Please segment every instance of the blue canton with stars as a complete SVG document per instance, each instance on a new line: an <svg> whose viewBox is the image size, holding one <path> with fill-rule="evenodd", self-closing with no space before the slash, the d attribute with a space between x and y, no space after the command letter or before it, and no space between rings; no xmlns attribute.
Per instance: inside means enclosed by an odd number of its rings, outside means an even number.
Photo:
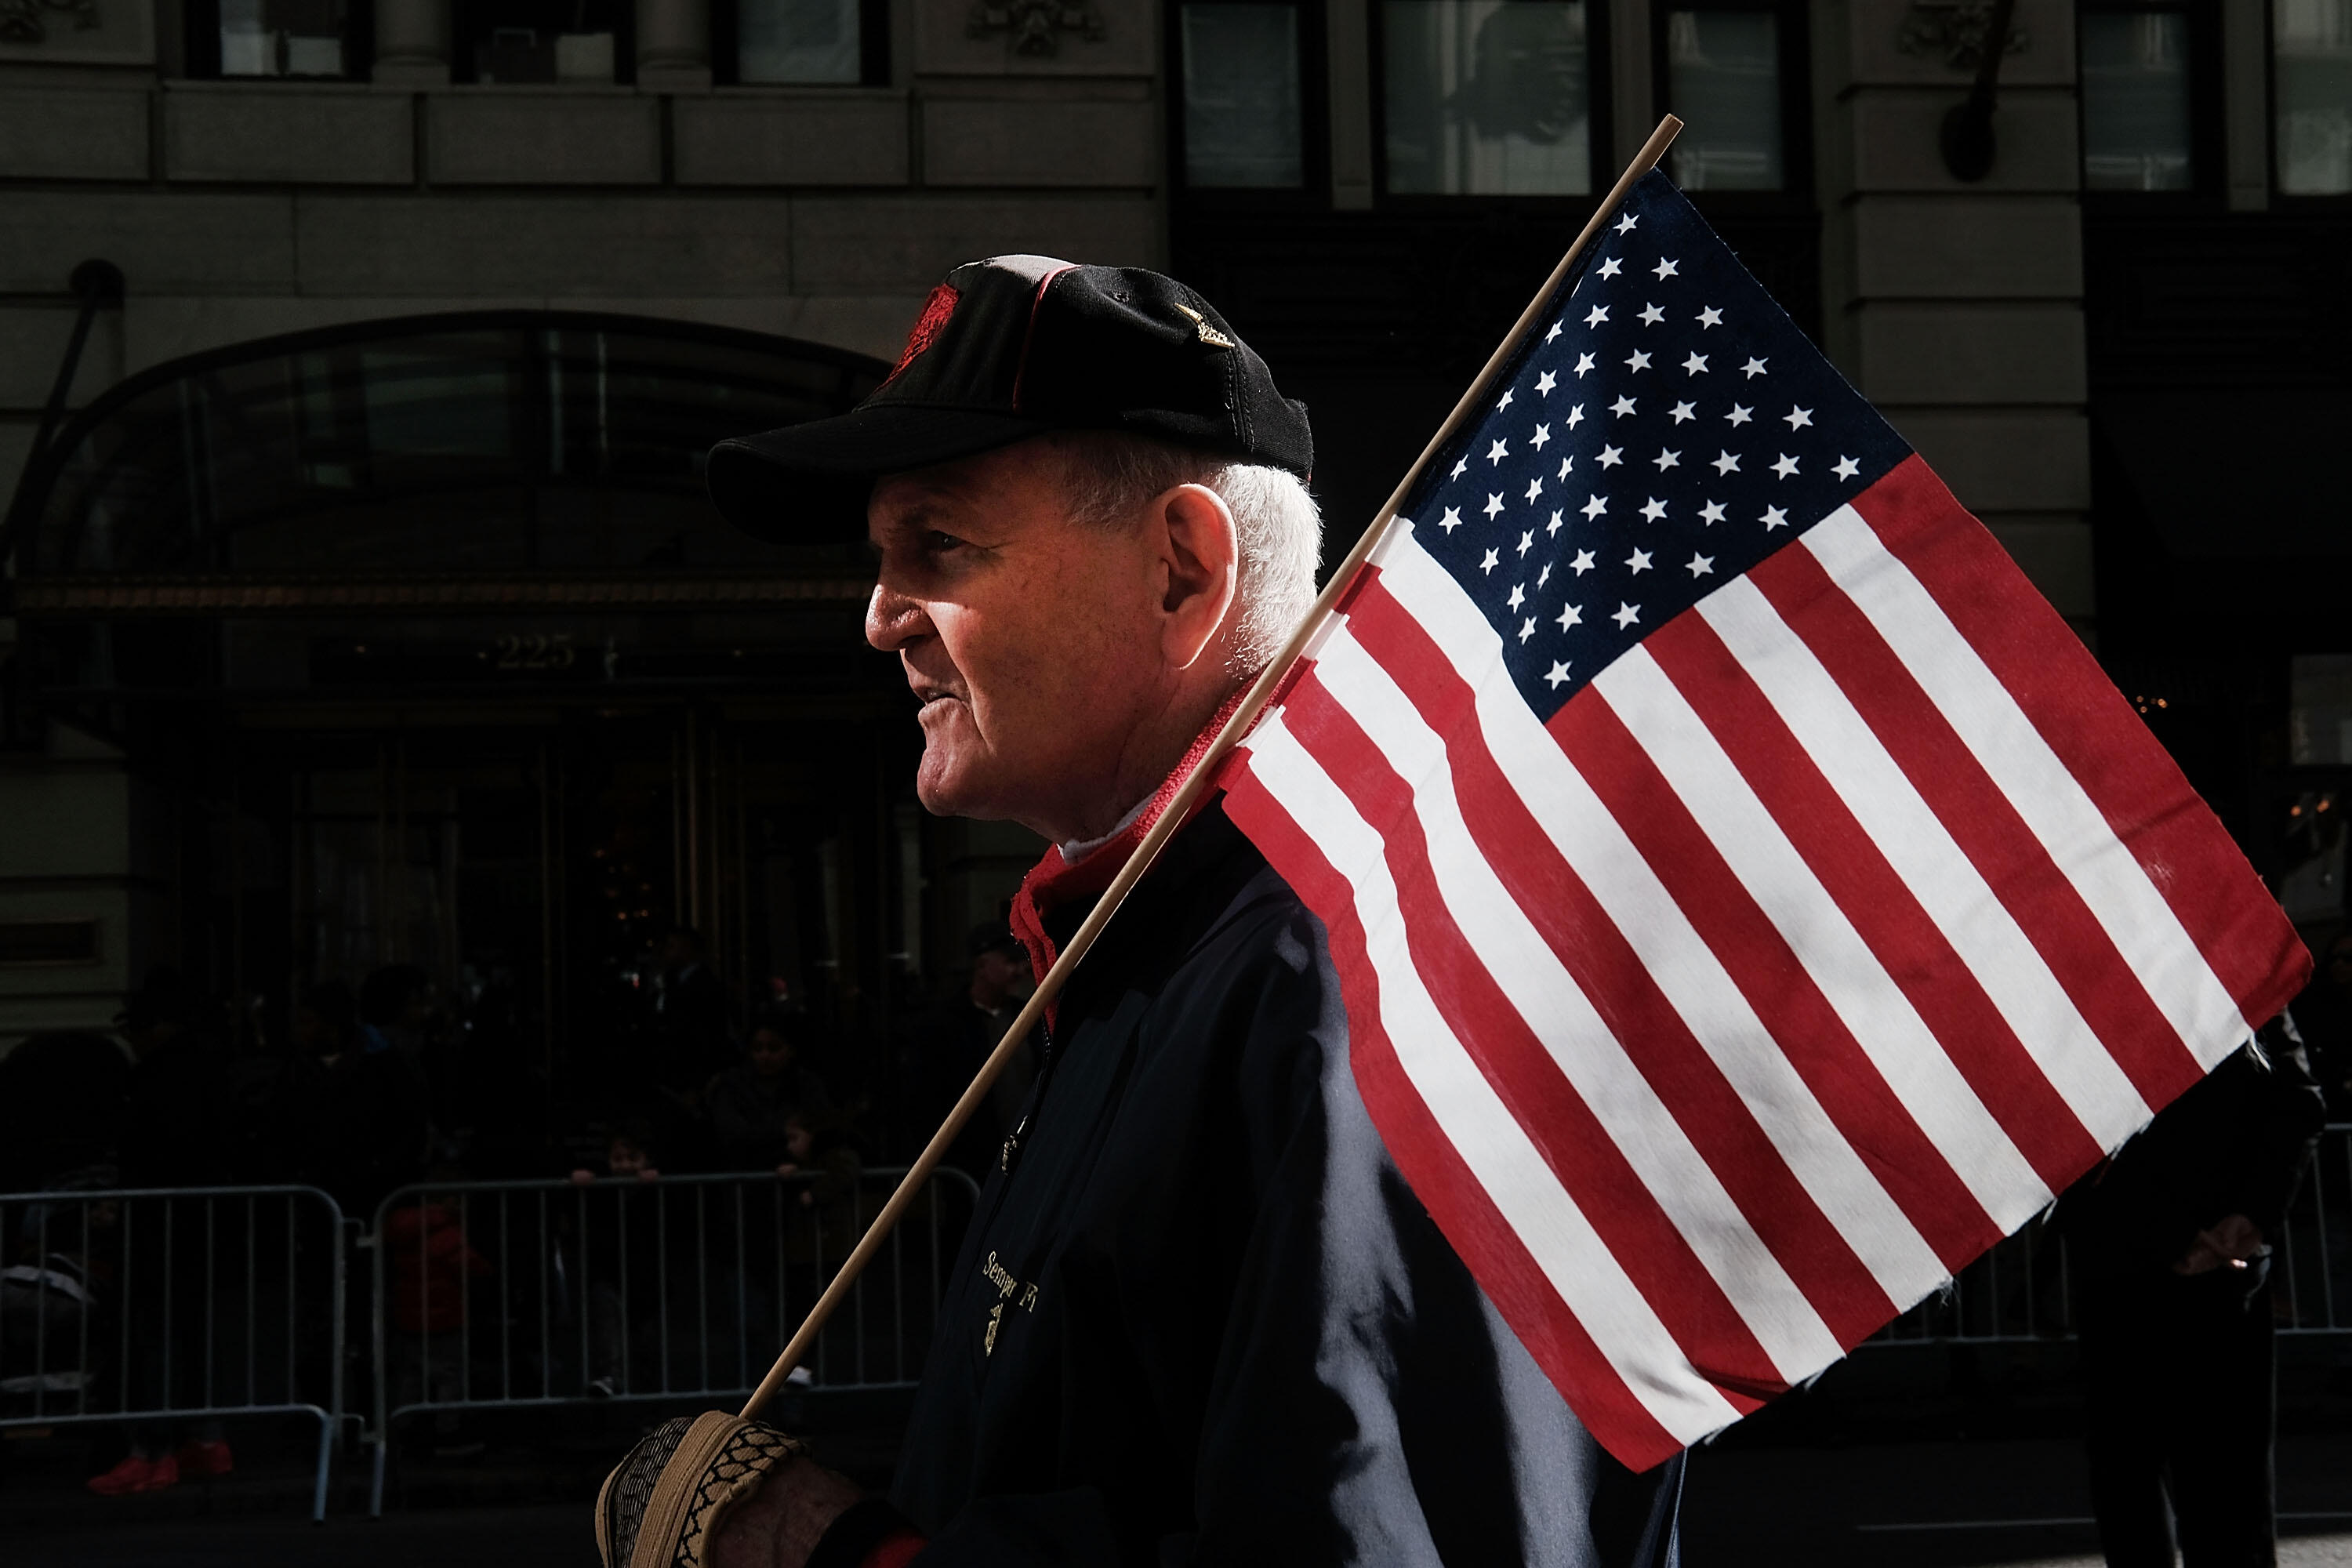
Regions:
<svg viewBox="0 0 2352 1568"><path fill-rule="evenodd" d="M1911 450L1801 332L1662 173L1644 175L1556 299L1549 330L1533 332L1508 366L1482 420L1440 452L1404 507L1418 542L1454 577L1500 635L1509 672L1538 717L1547 719L1626 649L1837 510L1906 458Z"/></svg>

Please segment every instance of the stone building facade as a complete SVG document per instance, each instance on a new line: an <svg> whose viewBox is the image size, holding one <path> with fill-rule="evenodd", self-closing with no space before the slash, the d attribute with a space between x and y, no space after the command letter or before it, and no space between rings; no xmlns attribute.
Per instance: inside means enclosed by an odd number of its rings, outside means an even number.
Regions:
<svg viewBox="0 0 2352 1568"><path fill-rule="evenodd" d="M1335 534L1366 519L1619 165L1668 107L1693 122L1683 182L1766 281L2119 671L2268 871L2301 866L2297 822L2352 769L2352 676L2338 669L2345 483L2298 458L2281 484L2293 528L2189 540L2175 511L2210 477L2168 475L2142 436L2271 399L2318 430L2346 406L2343 246L2352 175L2352 5L2346 0L2019 0L2006 47L1990 44L1979 0L0 0L0 488L16 484L79 312L68 277L90 257L121 269L123 299L98 312L68 408L152 367L291 331L450 311L566 310L737 329L888 360L931 281L960 258L1019 249L1173 268L1205 289L1315 407ZM87 953L0 942L0 1036L102 1023L146 962L186 956L203 917L179 888L196 826L120 738L55 721L22 730L0 762L0 929L87 918L100 933ZM905 892L872 915L868 957L943 948L991 905L1027 848L1016 837L907 824L885 800L876 830ZM1943 127L1981 74L1992 93L1990 166L1956 172Z"/></svg>

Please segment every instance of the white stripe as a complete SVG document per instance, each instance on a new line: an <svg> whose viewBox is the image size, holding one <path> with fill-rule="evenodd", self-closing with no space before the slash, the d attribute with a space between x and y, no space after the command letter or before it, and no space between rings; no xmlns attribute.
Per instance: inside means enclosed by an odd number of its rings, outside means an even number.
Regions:
<svg viewBox="0 0 2352 1568"><path fill-rule="evenodd" d="M1463 819L1444 742L1422 718L1408 697L1350 633L1328 640L1315 673L1410 787L1442 901L1481 964L1601 1124L1606 1134L1725 1293L1786 1383L1799 1383L1843 1353L1836 1338L1749 1224L1709 1165L1497 876Z"/></svg>
<svg viewBox="0 0 2352 1568"><path fill-rule="evenodd" d="M1473 690L1481 731L1500 771L1639 958L1646 972L1774 1142L1774 1146L1871 1274L1898 1304L1906 1304L1946 1277L1937 1255L1820 1106L1711 949L1586 781L1526 704L1496 656L1496 635L1453 579L1411 540L1397 541L1393 532L1383 552L1383 584L1431 636Z"/></svg>
<svg viewBox="0 0 2352 1568"><path fill-rule="evenodd" d="M1684 696L1644 648L1637 645L1619 658L1594 682L1781 937L1896 1098L1952 1170L2004 1232L2022 1225L2053 1196L1952 1062L1951 1058Z"/></svg>
<svg viewBox="0 0 2352 1568"><path fill-rule="evenodd" d="M1742 576L1701 600L1696 608L1751 677L1877 848L1971 971L2019 1040L2084 1127L2108 1146L2152 1114L2030 941L1829 674L1750 580Z"/></svg>
<svg viewBox="0 0 2352 1568"><path fill-rule="evenodd" d="M2201 1064L2210 1067L2242 1044L2249 1032L2239 1008L2162 894L2080 784L1931 595L1850 505L1802 535L1803 542L1886 641L2068 878L2181 1040Z"/></svg>
<svg viewBox="0 0 2352 1568"><path fill-rule="evenodd" d="M1687 1444L1737 1418L1738 1412L1698 1373L1447 1026L1422 983L1407 942L1403 916L1380 837L1288 731L1279 712L1258 727L1247 742L1249 770L1349 883L1377 982L1381 1021L1404 1072L1445 1138L1600 1352L1649 1413L1678 1441Z"/></svg>

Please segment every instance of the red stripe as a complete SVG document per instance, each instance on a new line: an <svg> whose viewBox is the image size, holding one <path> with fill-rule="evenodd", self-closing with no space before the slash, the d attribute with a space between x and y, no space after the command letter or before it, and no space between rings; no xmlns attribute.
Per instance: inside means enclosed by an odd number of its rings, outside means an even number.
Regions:
<svg viewBox="0 0 2352 1568"><path fill-rule="evenodd" d="M1284 714L1290 731L1381 837L1405 919L1408 943L1421 980L1457 1039L1695 1366L1717 1384L1769 1394L1786 1384L1727 1297L1601 1124L1496 983L1476 951L1462 934L1435 879L1411 788L1315 674L1296 689Z"/></svg>
<svg viewBox="0 0 2352 1568"><path fill-rule="evenodd" d="M1764 910L1757 904L1664 776L1596 688L1588 687L1561 708L1548 727L1732 979L1796 1071L1940 1259L1955 1271L2000 1238L2001 1233L1896 1099Z"/></svg>
<svg viewBox="0 0 2352 1568"><path fill-rule="evenodd" d="M1838 587L1809 549L1776 552L1748 576L1816 657L2042 957L2091 1028L2152 1109L2166 1104L2204 1073L2082 897L2004 793L1855 604Z"/></svg>
<svg viewBox="0 0 2352 1568"><path fill-rule="evenodd" d="M1643 644L1693 708L1796 849L1995 1120L2053 1193L2062 1190L2099 1158L2101 1151L2022 1046L1986 991L1870 838L1743 667L1702 616L1683 614Z"/></svg>
<svg viewBox="0 0 2352 1568"><path fill-rule="evenodd" d="M1427 723L1444 738L1464 818L1492 868L1620 1042L1639 1046L1627 1053L1717 1174L1757 1233L1844 1345L1856 1343L1900 1311L1790 1170L1752 1112L1651 976L1636 952L1526 805L1487 749L1471 687L1425 630L1383 586L1360 593L1350 616L1350 631L1398 684Z"/></svg>
<svg viewBox="0 0 2352 1568"><path fill-rule="evenodd" d="M1370 1115L1401 1173L1491 1301L1582 1423L1615 1458L1636 1470L1646 1469L1680 1451L1681 1444L1660 1424L1599 1350L1439 1128L1398 1061L1379 1011L1379 984L1349 887L1318 847L1247 769L1245 763L1230 775L1224 810L1323 924L1348 1013L1349 1065ZM1743 1414L1759 1402L1727 1394Z"/></svg>
<svg viewBox="0 0 2352 1568"><path fill-rule="evenodd" d="M2309 954L2244 858L2121 693L2116 690L2074 634L2032 587L2001 547L1960 505L1923 462L1914 456L1864 492L1853 503L1886 547L1927 588L2084 789L2153 881L2252 1026L2272 1018L2309 978Z"/></svg>

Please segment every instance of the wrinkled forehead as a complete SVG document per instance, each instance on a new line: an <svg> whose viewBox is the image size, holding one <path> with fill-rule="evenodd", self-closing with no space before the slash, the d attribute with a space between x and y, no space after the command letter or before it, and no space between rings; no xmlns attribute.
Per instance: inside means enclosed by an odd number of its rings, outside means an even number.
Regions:
<svg viewBox="0 0 2352 1568"><path fill-rule="evenodd" d="M941 519L987 517L1000 521L1065 510L1064 462L1050 439L1038 438L950 462L884 475L876 483L868 501L868 533L878 543L890 532L939 526Z"/></svg>

